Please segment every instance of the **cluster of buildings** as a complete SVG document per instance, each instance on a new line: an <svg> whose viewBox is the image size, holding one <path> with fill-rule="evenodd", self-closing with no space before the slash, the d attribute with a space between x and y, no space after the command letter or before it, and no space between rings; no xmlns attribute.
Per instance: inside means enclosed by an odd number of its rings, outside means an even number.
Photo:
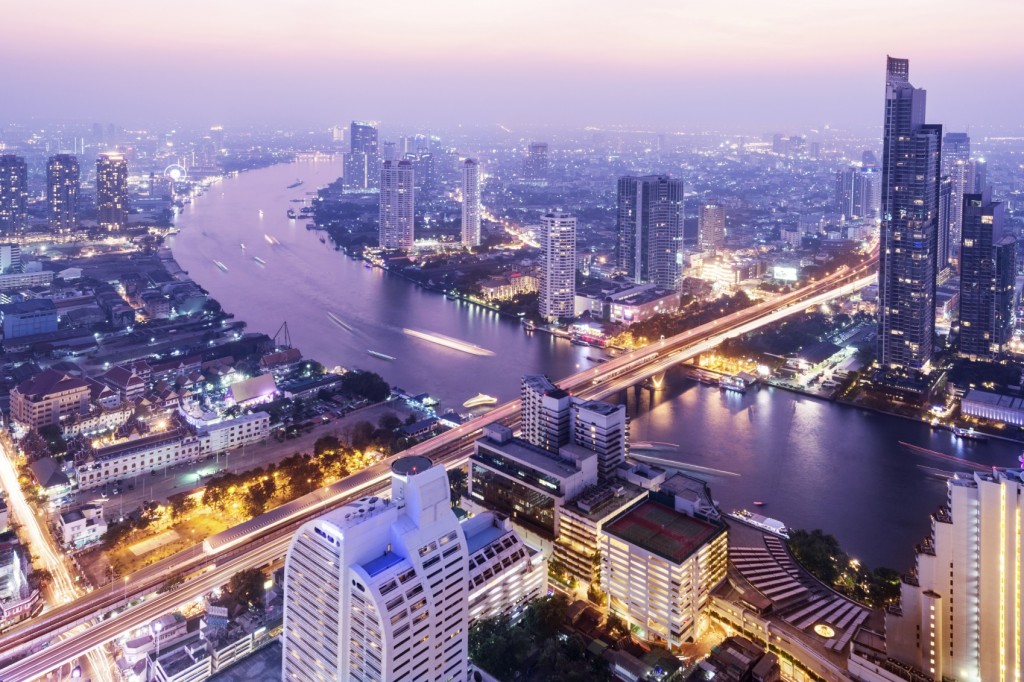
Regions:
<svg viewBox="0 0 1024 682"><path fill-rule="evenodd" d="M925 123L925 91L910 84L908 59L889 58L887 63L883 155L880 179L881 215L878 363L891 373L914 376L928 373L932 368L936 320L936 285L953 271L959 275L959 355L977 360L992 360L1005 351L1013 330L1016 266L1016 237L1005 227L1002 203L993 201L982 167L969 162L969 140L965 134L943 134L942 125Z"/></svg>

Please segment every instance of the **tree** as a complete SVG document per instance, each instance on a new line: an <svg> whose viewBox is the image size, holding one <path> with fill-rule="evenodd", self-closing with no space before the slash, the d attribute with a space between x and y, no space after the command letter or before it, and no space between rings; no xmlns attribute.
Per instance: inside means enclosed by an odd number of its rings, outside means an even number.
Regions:
<svg viewBox="0 0 1024 682"><path fill-rule="evenodd" d="M61 428L55 424L50 424L42 427L38 430L38 434L45 442L49 452L53 456L59 456L64 454L67 450L67 443L63 437Z"/></svg>
<svg viewBox="0 0 1024 682"><path fill-rule="evenodd" d="M273 476L268 476L263 480L257 481L249 486L246 501L246 511L251 516L256 516L263 513L266 509L267 504L274 496L276 492L276 482Z"/></svg>
<svg viewBox="0 0 1024 682"><path fill-rule="evenodd" d="M468 477L466 471L462 468L456 468L448 471L451 500L452 507L460 505L461 498L468 495Z"/></svg>
<svg viewBox="0 0 1024 682"><path fill-rule="evenodd" d="M368 371L356 370L345 373L341 380L342 389L347 393L361 397L373 402L379 402L385 400L390 394L390 387L380 375Z"/></svg>
<svg viewBox="0 0 1024 682"><path fill-rule="evenodd" d="M262 602L265 593L263 573L258 569L245 569L234 574L230 579L227 590L231 597L236 603L254 607L261 608Z"/></svg>
<svg viewBox="0 0 1024 682"><path fill-rule="evenodd" d="M341 443L337 436L333 435L325 435L317 439L314 445L314 456L319 457L327 453L333 453L337 451L341 448Z"/></svg>
<svg viewBox="0 0 1024 682"><path fill-rule="evenodd" d="M383 431L392 432L396 430L402 426L402 421L393 413L389 412L383 415L382 415L378 422L378 428Z"/></svg>
<svg viewBox="0 0 1024 682"><path fill-rule="evenodd" d="M834 584L841 574L847 564L848 560L835 537L829 534L825 534L820 528L809 532L804 530L795 530L790 533L789 547L793 554L802 565L817 578L830 586Z"/></svg>
<svg viewBox="0 0 1024 682"><path fill-rule="evenodd" d="M180 521L185 518L195 509L196 505L194 498L190 495L186 494L182 494L171 497L168 501L171 511L172 519L176 522Z"/></svg>
<svg viewBox="0 0 1024 682"><path fill-rule="evenodd" d="M373 442L373 438L375 429L371 423L363 420L352 424L347 430L347 435L350 445L356 450L366 450Z"/></svg>

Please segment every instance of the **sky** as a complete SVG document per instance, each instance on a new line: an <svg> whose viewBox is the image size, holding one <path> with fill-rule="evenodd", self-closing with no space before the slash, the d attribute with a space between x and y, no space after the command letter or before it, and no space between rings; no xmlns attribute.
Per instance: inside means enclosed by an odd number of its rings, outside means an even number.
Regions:
<svg viewBox="0 0 1024 682"><path fill-rule="evenodd" d="M880 127L885 54L911 59L911 82L928 90L929 120L956 130L1018 131L1022 126L1024 49L1018 32L1024 24L1024 4L1016 0L859 0L850 3L833 0L501 0L175 0L34 0L4 12L0 30L0 123L29 119L113 122L123 126L151 123L324 126L365 118L387 125L626 126L663 131L799 132L817 127L867 131Z"/></svg>

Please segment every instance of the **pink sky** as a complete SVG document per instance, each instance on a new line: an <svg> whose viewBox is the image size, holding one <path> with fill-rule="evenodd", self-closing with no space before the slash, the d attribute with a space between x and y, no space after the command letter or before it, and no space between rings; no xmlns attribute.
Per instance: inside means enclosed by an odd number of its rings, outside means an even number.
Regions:
<svg viewBox="0 0 1024 682"><path fill-rule="evenodd" d="M980 2L759 0L615 2L571 0L388 2L337 0L217 0L173 2L56 0L21 4L16 12L5 12L0 32L0 60L8 67L0 116L139 121L157 117L201 124L216 121L326 124L356 118L434 125L503 122L513 125L626 123L667 129L738 128L753 130L826 125L863 128L880 124L884 58L887 53L910 58L912 82L929 90L929 118L953 128L1017 126L1024 101L1019 72L1024 56L1018 33L1024 22L1024 4L1008 0L984 0Z"/></svg>

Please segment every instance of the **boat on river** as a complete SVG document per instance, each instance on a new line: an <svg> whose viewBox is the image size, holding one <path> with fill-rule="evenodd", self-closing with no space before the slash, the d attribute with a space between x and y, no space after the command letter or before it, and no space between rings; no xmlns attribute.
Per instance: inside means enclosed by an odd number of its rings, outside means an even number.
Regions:
<svg viewBox="0 0 1024 682"><path fill-rule="evenodd" d="M222 270L223 271L227 273L228 269L224 263L218 260L215 260L214 262L216 266Z"/></svg>
<svg viewBox="0 0 1024 682"><path fill-rule="evenodd" d="M328 311L327 316L331 321L350 332L354 330L350 325L346 323L334 313ZM387 359L394 359L389 356ZM372 354L376 352L368 351Z"/></svg>
<svg viewBox="0 0 1024 682"><path fill-rule="evenodd" d="M367 353L374 357L384 360L393 361L397 359L393 356L391 356L377 351L371 350L367 350Z"/></svg>
<svg viewBox="0 0 1024 682"><path fill-rule="evenodd" d="M463 408L471 408L497 405L498 399L494 397L481 393L471 398L463 403Z"/></svg>
<svg viewBox="0 0 1024 682"><path fill-rule="evenodd" d="M261 258L257 256L254 256L253 259L256 262L262 265L266 265L266 261Z"/></svg>
<svg viewBox="0 0 1024 682"><path fill-rule="evenodd" d="M728 514L729 517L763 531L776 535L785 539L789 539L789 531L781 521L746 510L734 510Z"/></svg>
<svg viewBox="0 0 1024 682"><path fill-rule="evenodd" d="M293 183L287 186L286 189L293 189L302 186L304 183L304 181L300 179L295 179L297 180Z"/></svg>
<svg viewBox="0 0 1024 682"><path fill-rule="evenodd" d="M988 440L988 436L980 432L976 431L971 427L965 428L955 426L951 428L954 435L962 439L979 441L980 442L984 442Z"/></svg>

